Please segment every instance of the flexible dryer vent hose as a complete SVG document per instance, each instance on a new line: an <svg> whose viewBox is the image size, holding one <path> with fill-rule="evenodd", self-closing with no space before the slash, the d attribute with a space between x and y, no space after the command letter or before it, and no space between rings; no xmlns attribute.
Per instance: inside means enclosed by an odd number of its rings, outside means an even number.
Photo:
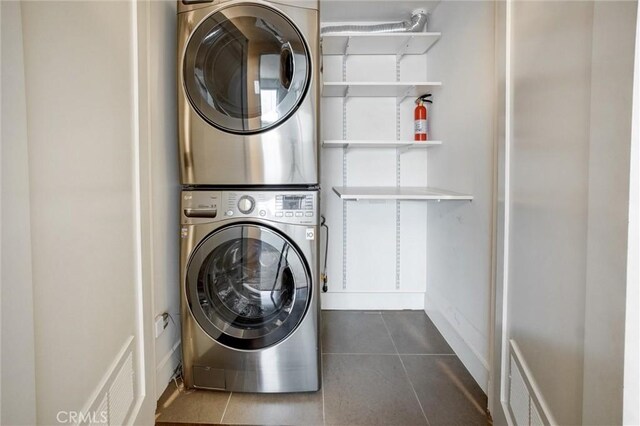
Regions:
<svg viewBox="0 0 640 426"><path fill-rule="evenodd" d="M410 19L402 22L366 25L348 25L328 26L321 29L321 34L333 33L331 34L342 33L361 33L365 34L376 33L392 33L415 32L422 32L427 22L427 14L425 10L420 9L412 12L412 15Z"/></svg>

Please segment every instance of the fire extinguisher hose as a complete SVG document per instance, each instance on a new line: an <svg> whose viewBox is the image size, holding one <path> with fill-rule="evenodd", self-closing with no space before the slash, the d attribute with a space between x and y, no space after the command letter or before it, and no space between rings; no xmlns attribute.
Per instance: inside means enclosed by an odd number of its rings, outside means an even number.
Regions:
<svg viewBox="0 0 640 426"><path fill-rule="evenodd" d="M429 93L419 96L416 100L416 103L422 102L425 103L432 103L432 101L427 98L433 96Z"/></svg>

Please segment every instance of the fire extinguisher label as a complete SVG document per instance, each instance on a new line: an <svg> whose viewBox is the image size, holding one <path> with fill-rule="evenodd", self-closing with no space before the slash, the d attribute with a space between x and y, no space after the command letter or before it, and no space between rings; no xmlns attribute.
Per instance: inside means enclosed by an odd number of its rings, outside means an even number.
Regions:
<svg viewBox="0 0 640 426"><path fill-rule="evenodd" d="M417 134L426 134L427 132L427 121L425 120L415 120L414 125L416 135Z"/></svg>

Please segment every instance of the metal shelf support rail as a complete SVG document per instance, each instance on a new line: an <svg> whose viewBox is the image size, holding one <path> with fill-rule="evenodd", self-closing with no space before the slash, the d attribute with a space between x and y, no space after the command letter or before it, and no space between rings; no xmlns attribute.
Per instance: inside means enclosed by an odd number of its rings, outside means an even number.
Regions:
<svg viewBox="0 0 640 426"><path fill-rule="evenodd" d="M343 227L342 244L343 255L342 274L342 285L344 291L347 287L347 227L348 205L347 200L342 200ZM347 94L343 99L342 108L342 136L343 140L347 140L347 113L348 91ZM348 144L343 148L342 159L342 182L343 186L347 187L347 162ZM347 53L349 45L350 37L349 38L345 50L345 54L342 58L342 82L346 81L347 75Z"/></svg>
<svg viewBox="0 0 640 426"><path fill-rule="evenodd" d="M397 199L395 209L395 226L395 286L398 291L400 288L401 260L401 205L399 200ZM402 150L396 147L396 187L400 188L401 182L401 156ZM401 101L396 103L396 138L399 142L401 138ZM402 53L399 53L396 57L396 81L399 82L401 77L401 71L400 62L402 57Z"/></svg>

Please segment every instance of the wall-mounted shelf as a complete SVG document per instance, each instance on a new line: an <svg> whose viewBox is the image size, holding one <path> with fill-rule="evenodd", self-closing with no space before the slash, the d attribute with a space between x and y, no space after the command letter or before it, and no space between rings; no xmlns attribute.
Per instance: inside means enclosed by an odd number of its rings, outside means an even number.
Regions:
<svg viewBox="0 0 640 426"><path fill-rule="evenodd" d="M323 82L322 93L322 97L393 97L402 98L411 96L416 97L441 86L442 82Z"/></svg>
<svg viewBox="0 0 640 426"><path fill-rule="evenodd" d="M328 148L391 148L422 149L431 147L441 145L443 141L437 141L433 140L425 141L399 140L325 140L322 144L323 147Z"/></svg>
<svg viewBox="0 0 640 426"><path fill-rule="evenodd" d="M434 188L424 187L333 187L333 191L343 200L439 200L472 200L474 196L467 194L463 194L451 191Z"/></svg>
<svg viewBox="0 0 640 426"><path fill-rule="evenodd" d="M322 55L418 55L426 53L439 39L442 33L437 32L431 32L429 33L376 33L372 34L352 33L341 33L335 34L327 33L322 35Z"/></svg>

